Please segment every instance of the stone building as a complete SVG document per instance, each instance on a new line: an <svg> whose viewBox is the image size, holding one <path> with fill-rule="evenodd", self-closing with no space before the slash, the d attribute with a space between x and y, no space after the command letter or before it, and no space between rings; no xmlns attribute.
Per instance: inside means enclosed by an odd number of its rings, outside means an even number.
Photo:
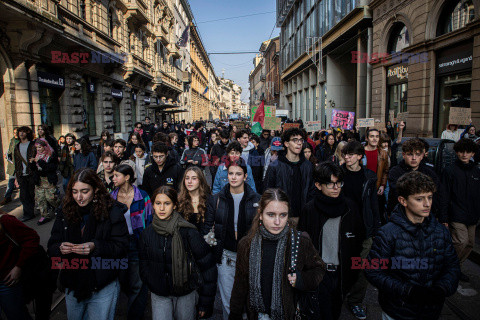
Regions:
<svg viewBox="0 0 480 320"><path fill-rule="evenodd" d="M460 107L471 108L473 122L478 128L480 121L480 2L476 0L403 1L375 0L369 4L373 14L373 53L379 53L372 63L373 68L372 89L372 117L388 121L390 113L409 112L407 129L410 133L425 136L439 137L448 123L450 107Z"/></svg>

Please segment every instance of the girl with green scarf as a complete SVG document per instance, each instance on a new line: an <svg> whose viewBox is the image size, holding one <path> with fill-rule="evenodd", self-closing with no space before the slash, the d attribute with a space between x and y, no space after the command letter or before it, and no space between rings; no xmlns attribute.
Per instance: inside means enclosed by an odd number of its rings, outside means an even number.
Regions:
<svg viewBox="0 0 480 320"><path fill-rule="evenodd" d="M209 246L197 230L195 226L185 220L176 210L178 206L178 199L176 191L172 188L163 185L155 191L152 197L153 203L153 208L155 212L151 225L146 228L140 239L140 276L151 292L152 320L196 320L196 313L201 318L208 318L212 314L216 291L217 272L215 262ZM196 305L197 295L198 293L198 305Z"/></svg>

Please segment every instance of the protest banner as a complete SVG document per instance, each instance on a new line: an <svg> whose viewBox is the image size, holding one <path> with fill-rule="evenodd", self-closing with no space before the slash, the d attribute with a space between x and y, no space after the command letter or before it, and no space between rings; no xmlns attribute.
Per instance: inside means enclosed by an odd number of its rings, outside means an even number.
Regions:
<svg viewBox="0 0 480 320"><path fill-rule="evenodd" d="M399 123L402 121L406 123L408 118L409 112L404 112L402 113L398 113L396 118L396 122Z"/></svg>
<svg viewBox="0 0 480 320"><path fill-rule="evenodd" d="M352 130L354 125L355 113L355 112L344 111L340 110L333 109L332 112L331 123L331 127L336 128L341 128L347 130Z"/></svg>
<svg viewBox="0 0 480 320"><path fill-rule="evenodd" d="M243 121L234 121L232 125L237 127L237 129L244 129L245 127L245 122Z"/></svg>
<svg viewBox="0 0 480 320"><path fill-rule="evenodd" d="M264 107L265 117L275 117L276 115L276 107L273 105L265 105ZM258 109L258 105L256 106L252 106L251 109L251 122L253 122L253 118L257 109Z"/></svg>
<svg viewBox="0 0 480 320"><path fill-rule="evenodd" d="M450 107L449 118L449 124L464 125L469 125L471 122L471 108L455 107Z"/></svg>
<svg viewBox="0 0 480 320"><path fill-rule="evenodd" d="M213 123L207 122L206 125L206 129L213 129L215 126L215 124Z"/></svg>
<svg viewBox="0 0 480 320"><path fill-rule="evenodd" d="M307 132L314 132L318 131L322 129L322 126L321 121L306 121L305 123L305 127Z"/></svg>
<svg viewBox="0 0 480 320"><path fill-rule="evenodd" d="M373 127L375 124L375 119L373 118L360 118L362 119L357 119L357 127L361 128L366 127Z"/></svg>
<svg viewBox="0 0 480 320"><path fill-rule="evenodd" d="M292 128L299 128L300 126L300 124L298 123L285 123L283 126L283 131L285 131Z"/></svg>
<svg viewBox="0 0 480 320"><path fill-rule="evenodd" d="M266 117L265 116L263 129L268 130L281 130L281 118L273 117Z"/></svg>
<svg viewBox="0 0 480 320"><path fill-rule="evenodd" d="M369 127L371 129L376 129L383 132L386 132L386 123L384 122L380 122L380 120L376 120L373 126Z"/></svg>

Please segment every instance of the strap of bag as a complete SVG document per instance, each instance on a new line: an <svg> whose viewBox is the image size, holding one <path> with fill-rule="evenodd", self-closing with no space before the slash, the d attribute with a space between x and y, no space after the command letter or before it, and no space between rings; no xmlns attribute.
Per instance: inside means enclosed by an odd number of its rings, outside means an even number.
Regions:
<svg viewBox="0 0 480 320"><path fill-rule="evenodd" d="M296 233L292 227L291 232L291 259L290 272L292 273L296 273L297 267L298 255L299 247L301 232L297 231Z"/></svg>

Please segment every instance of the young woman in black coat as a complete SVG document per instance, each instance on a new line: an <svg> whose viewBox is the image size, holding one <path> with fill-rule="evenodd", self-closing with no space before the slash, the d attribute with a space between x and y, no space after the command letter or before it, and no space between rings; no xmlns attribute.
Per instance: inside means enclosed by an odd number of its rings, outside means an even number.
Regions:
<svg viewBox="0 0 480 320"><path fill-rule="evenodd" d="M212 314L216 291L217 272L215 262L209 246L204 240L194 225L186 221L179 213L175 211L178 207L178 200L176 191L172 188L163 185L153 193L153 208L155 212L152 224L143 233L140 240L140 276L151 292L152 320L164 320L171 319L181 320L194 319L197 312L200 318L208 318ZM199 297L196 307L197 295L197 288Z"/></svg>
<svg viewBox="0 0 480 320"><path fill-rule="evenodd" d="M70 181L68 185L62 207L57 212L56 218L48 244L48 253L52 260L53 269L62 269L60 273L60 284L65 290L67 313L68 319L80 319L89 318L113 320L120 287L118 280L119 269L128 267L127 253L129 245L128 230L124 215L127 210L126 206L114 200L107 191L103 183L93 170L88 168L84 168L77 171Z"/></svg>

